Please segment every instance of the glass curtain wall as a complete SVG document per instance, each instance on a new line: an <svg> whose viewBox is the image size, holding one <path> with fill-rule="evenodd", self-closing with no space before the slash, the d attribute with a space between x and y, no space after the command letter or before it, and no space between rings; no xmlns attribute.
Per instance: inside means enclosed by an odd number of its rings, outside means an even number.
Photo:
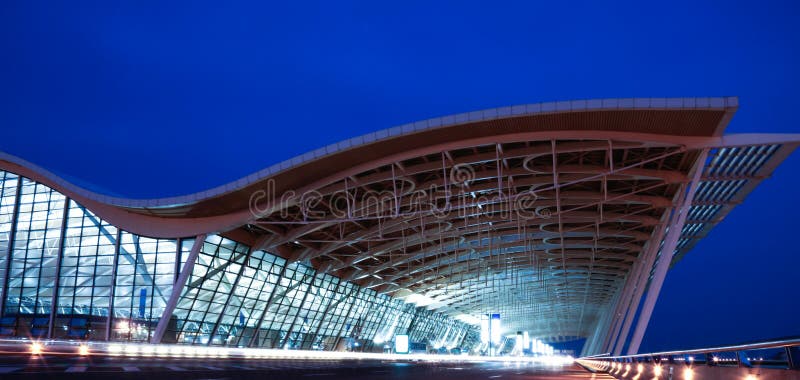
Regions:
<svg viewBox="0 0 800 380"><path fill-rule="evenodd" d="M16 327L18 334L25 334L32 337L44 337L48 335L50 327L49 323L57 277L59 252L62 240L62 226L64 219L66 198L59 193L26 178L22 178L15 218L13 241L6 250L11 255L6 258L8 272L4 286L5 294L4 315L17 315L21 316Z"/></svg>
<svg viewBox="0 0 800 380"><path fill-rule="evenodd" d="M8 254L12 232L12 228L15 219L17 202L16 202L20 179L17 175L9 172L0 171L0 282L5 286L7 277L6 273L8 265ZM0 314L4 309L4 302L0 298ZM6 288L1 290L5 292Z"/></svg>
<svg viewBox="0 0 800 380"><path fill-rule="evenodd" d="M288 263L285 259L218 235L209 235L203 242L195 242L194 238L158 239L141 236L118 229L76 202L42 184L6 171L0 171L0 281L2 285L0 336L149 342L161 318L169 318L161 343L297 349L376 351L390 348L395 334L409 334L414 342L427 344L429 350L464 346L475 334L475 327L449 317L355 285L296 262ZM168 301L194 244L201 244L192 271L173 311L166 310Z"/></svg>

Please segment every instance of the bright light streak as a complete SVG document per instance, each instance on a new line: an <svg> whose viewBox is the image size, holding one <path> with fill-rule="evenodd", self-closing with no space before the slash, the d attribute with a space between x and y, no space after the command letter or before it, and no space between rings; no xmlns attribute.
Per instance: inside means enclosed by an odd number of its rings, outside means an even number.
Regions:
<svg viewBox="0 0 800 380"><path fill-rule="evenodd" d="M750 374L746 376L745 380L755 380L757 379L755 375Z"/></svg>
<svg viewBox="0 0 800 380"><path fill-rule="evenodd" d="M528 359L533 362L537 362L542 364L556 366L569 365L573 363L575 359L570 356L559 356L550 355L544 356L530 358L524 357L516 357L514 358L508 357L506 361L522 360L523 358Z"/></svg>
<svg viewBox="0 0 800 380"><path fill-rule="evenodd" d="M125 355L130 356L134 356L138 355L139 351L139 347L135 345L127 345L125 348Z"/></svg>
<svg viewBox="0 0 800 380"><path fill-rule="evenodd" d="M123 347L119 345L112 345L107 347L107 352L113 355L116 355L121 353L123 349Z"/></svg>
<svg viewBox="0 0 800 380"><path fill-rule="evenodd" d="M164 357L168 356L170 352L170 348L167 346L158 346L156 349L156 355L160 357Z"/></svg>
<svg viewBox="0 0 800 380"><path fill-rule="evenodd" d="M140 349L142 355L145 356L150 356L154 354L155 348L151 345L142 345Z"/></svg>
<svg viewBox="0 0 800 380"><path fill-rule="evenodd" d="M692 380L694 376L693 370L690 368L685 368L683 372L683 379L686 380Z"/></svg>
<svg viewBox="0 0 800 380"><path fill-rule="evenodd" d="M641 363L637 365L637 373L641 374L644 370L644 368L643 363L642 365Z"/></svg>
<svg viewBox="0 0 800 380"><path fill-rule="evenodd" d="M661 376L663 370L662 369L661 365L655 365L654 368L654 374L656 377Z"/></svg>
<svg viewBox="0 0 800 380"><path fill-rule="evenodd" d="M550 366L571 365L575 359L569 356L551 355L544 355L536 357L513 356L501 357L490 357L474 355L465 352L461 355L402 354L392 353L373 353L267 349L257 349L230 347L208 347L173 344L157 345L142 343L78 343L66 341L48 341L45 348L45 342L24 342L22 347L35 355L46 352L71 352L76 356L122 356L130 358L145 357L157 357L190 358L197 360L203 358L239 358L251 360L273 359L290 360L374 360L435 362L440 363L489 362L498 362L516 365L527 363L539 363ZM402 345L404 338L398 334L393 341Z"/></svg>

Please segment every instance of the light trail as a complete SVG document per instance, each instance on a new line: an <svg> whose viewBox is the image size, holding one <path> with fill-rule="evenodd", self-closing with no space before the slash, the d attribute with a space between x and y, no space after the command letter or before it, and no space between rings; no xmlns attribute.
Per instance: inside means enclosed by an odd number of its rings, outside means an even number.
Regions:
<svg viewBox="0 0 800 380"><path fill-rule="evenodd" d="M0 340L0 354L54 355L140 357L198 359L205 358L232 359L309 360L373 360L396 361L441 362L492 362L533 363L556 366L570 365L575 361L572 357L555 355L531 357L523 356L506 356L496 357L469 355L405 354L383 353L344 352L275 349L224 347L137 343L95 342L85 342L50 340Z"/></svg>

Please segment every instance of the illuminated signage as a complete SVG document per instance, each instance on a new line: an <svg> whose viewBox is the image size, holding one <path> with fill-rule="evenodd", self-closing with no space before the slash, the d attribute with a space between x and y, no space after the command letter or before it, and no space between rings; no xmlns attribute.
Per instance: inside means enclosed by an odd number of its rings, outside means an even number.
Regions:
<svg viewBox="0 0 800 380"><path fill-rule="evenodd" d="M408 335L396 335L395 338L395 352L398 353L403 354L407 354L409 351L409 339Z"/></svg>

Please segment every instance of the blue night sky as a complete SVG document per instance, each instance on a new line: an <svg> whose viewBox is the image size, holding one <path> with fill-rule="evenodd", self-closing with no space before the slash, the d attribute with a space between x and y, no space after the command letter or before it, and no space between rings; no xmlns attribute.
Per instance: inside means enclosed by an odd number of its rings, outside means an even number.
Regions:
<svg viewBox="0 0 800 380"><path fill-rule="evenodd" d="M415 120L492 107L544 101L610 97L648 97L739 96L741 106L727 132L800 132L795 118L800 84L800 33L796 23L800 16L796 2L667 2L602 5L597 2L455 2L451 4L423 2L308 3L293 7L263 2L239 5L192 2L59 2L3 1L0 7L0 150L20 156L92 189L133 197L160 197L194 192L237 179L274 163L339 140ZM800 334L797 269L800 265L795 236L800 208L793 190L799 186L800 153L796 153L669 274L643 344L642 351L714 345Z"/></svg>

